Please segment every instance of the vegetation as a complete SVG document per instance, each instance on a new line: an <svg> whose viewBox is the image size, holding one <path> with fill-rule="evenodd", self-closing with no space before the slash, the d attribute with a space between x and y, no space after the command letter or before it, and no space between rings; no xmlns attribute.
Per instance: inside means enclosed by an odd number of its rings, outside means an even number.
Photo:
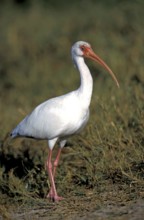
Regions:
<svg viewBox="0 0 144 220"><path fill-rule="evenodd" d="M84 214L109 204L123 205L144 197L144 83L144 68L143 64L144 56L143 44L144 34L144 28L143 1L96 1L77 1L65 6L49 4L53 1L44 1L41 6L38 1L14 1L26 3L22 5L15 5L7 1L0 6L0 27L1 31L0 38L0 116L0 198L0 213L5 218L10 218L13 210L19 211L18 207L21 203L21 213L27 210L45 207L43 213L39 212L41 219L45 214L58 219L65 217ZM94 88L91 106L91 117L86 129L78 136L70 138L67 147L63 151L57 175L57 182L58 190L66 199L55 206L45 198L48 191L49 185L45 168L45 161L47 157L47 143L43 141L37 141L29 139L18 139L6 144L7 135L18 122L38 104L51 97L67 93L79 86L79 76L72 64L70 52L71 45L78 40L88 41L98 55L106 61L118 78L120 86L118 90L108 73L92 61L88 61L94 80ZM26 215L22 219L29 219L32 214ZM54 154L56 154L58 145L55 147ZM20 215L16 218L20 219Z"/></svg>

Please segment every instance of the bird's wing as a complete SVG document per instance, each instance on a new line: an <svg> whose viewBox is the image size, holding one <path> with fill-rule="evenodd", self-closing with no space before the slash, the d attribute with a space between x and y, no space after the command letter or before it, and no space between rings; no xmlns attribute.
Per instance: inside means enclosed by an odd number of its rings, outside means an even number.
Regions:
<svg viewBox="0 0 144 220"><path fill-rule="evenodd" d="M75 132L72 130L76 130L79 122L80 122L79 109L79 100L78 100L75 92L72 92L65 95L50 99L36 107L32 112L32 113L25 117L12 132L12 136L14 137L19 136L27 136L36 138L41 139L52 139L58 136L65 134Z"/></svg>

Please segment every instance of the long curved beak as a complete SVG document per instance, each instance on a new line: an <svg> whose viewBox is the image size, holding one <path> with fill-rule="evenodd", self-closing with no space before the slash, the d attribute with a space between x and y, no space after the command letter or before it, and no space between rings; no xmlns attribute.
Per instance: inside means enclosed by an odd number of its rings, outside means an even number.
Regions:
<svg viewBox="0 0 144 220"><path fill-rule="evenodd" d="M95 54L91 48L89 48L85 54L84 55L84 56L93 60L100 64L102 66L108 71L115 82L118 88L120 87L119 84L119 83L116 77L112 71L108 66L99 56Z"/></svg>

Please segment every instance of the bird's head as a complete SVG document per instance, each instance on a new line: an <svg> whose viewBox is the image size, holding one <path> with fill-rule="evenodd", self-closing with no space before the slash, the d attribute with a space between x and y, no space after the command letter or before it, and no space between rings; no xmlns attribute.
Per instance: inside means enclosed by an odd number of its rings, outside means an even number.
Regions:
<svg viewBox="0 0 144 220"><path fill-rule="evenodd" d="M116 77L112 71L104 61L97 55L96 55L92 49L90 44L86 42L82 41L80 41L76 42L72 47L72 51L71 49L73 59L75 57L82 57L89 58L95 61L105 68L110 74L115 82L116 82L116 83L119 88L119 84L118 81Z"/></svg>
<svg viewBox="0 0 144 220"><path fill-rule="evenodd" d="M88 52L89 48L91 48L90 44L86 42L82 41L79 41L75 43L72 47L72 55L75 56L81 56L79 57L85 56L83 55L87 52L86 51Z"/></svg>

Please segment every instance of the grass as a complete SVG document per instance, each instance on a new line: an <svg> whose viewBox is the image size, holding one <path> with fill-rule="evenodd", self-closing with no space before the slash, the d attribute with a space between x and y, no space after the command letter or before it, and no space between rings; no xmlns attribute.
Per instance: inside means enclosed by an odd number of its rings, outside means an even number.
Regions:
<svg viewBox="0 0 144 220"><path fill-rule="evenodd" d="M74 3L65 10L61 8L45 7L35 4L28 8L22 9L6 4L0 9L1 15L0 25L1 29L0 64L0 75L1 79L0 88L0 141L1 145L0 152L0 193L1 197L0 208L4 217L8 218L12 215L6 211L8 206L14 211L21 204L22 210L28 210L32 207L37 207L37 204L45 204L48 213L52 216L57 216L61 211L65 217L70 212L83 214L110 203L123 204L144 197L143 189L144 183L144 108L144 72L143 62L144 54L142 45L144 36L143 1L126 2L108 5L97 3ZM58 190L67 199L57 206L47 203L44 198L47 193L49 186L45 169L45 162L47 155L47 145L45 141L37 141L26 139L21 139L11 142L7 147L3 147L3 142L8 132L27 114L38 104L51 97L60 95L79 87L79 76L72 64L70 54L71 44L78 40L84 40L90 42L95 52L106 61L115 73L121 85L118 90L109 75L97 65L92 62L88 61L94 80L94 88L91 106L91 115L89 123L85 130L78 136L70 138L68 145L63 151L57 175ZM53 153L57 154L57 146ZM84 211L85 206L89 209ZM30 218L26 215L25 219Z"/></svg>

